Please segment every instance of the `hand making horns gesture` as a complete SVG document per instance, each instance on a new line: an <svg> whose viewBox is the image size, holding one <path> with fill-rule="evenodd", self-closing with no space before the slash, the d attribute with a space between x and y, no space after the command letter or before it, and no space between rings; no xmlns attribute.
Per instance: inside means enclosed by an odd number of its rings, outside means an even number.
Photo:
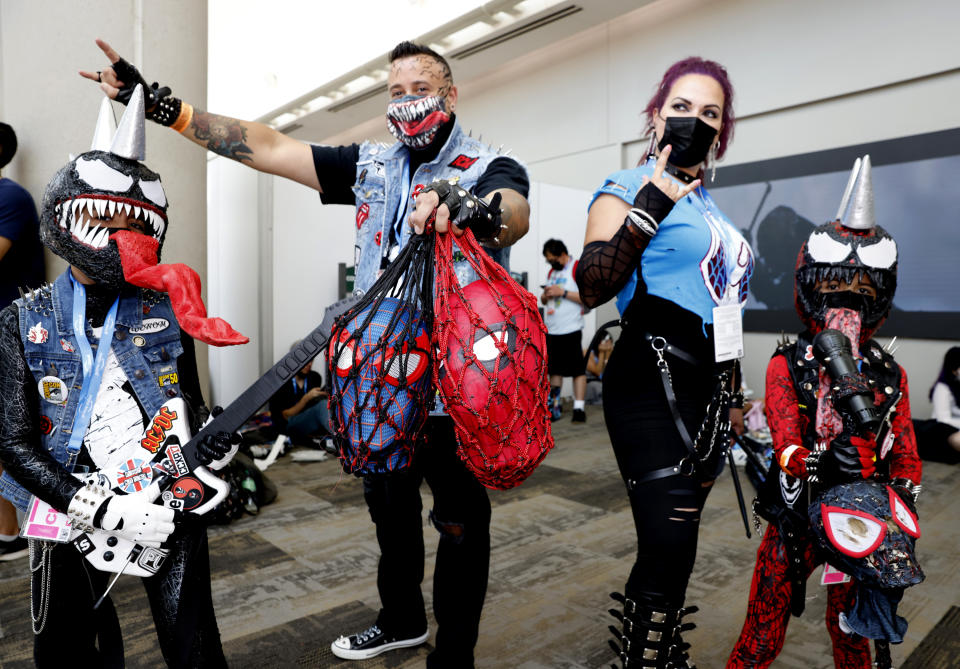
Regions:
<svg viewBox="0 0 960 669"><path fill-rule="evenodd" d="M670 154L672 149L672 145L666 145L658 157L652 177L643 176L643 184L651 183L674 201L678 201L700 186L702 180L696 179L688 184L683 184L664 175L664 171Z"/></svg>

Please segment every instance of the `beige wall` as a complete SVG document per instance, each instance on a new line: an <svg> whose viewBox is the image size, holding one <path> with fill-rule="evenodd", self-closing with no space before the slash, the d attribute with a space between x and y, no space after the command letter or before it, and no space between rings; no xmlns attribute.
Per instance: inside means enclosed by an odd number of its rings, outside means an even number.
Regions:
<svg viewBox="0 0 960 669"><path fill-rule="evenodd" d="M107 40L126 59L139 66L148 81L170 82L176 95L205 107L207 58L207 13L205 0L165 0L161 3L138 0L86 0L82 2L57 2L18 0L0 0L0 119L14 126L20 143L16 158L3 173L28 189L39 205L46 182L68 160L68 154L88 151L102 95L96 85L76 75L78 69L97 70L107 63L94 41L97 36ZM206 190L204 153L156 124L147 123L146 165L161 175L170 202L168 231L162 260L184 262L197 270L206 284ZM199 344L198 363L203 389L208 389L207 346ZM48 253L48 276L52 278L63 270L64 262ZM118 119L123 108L116 105Z"/></svg>

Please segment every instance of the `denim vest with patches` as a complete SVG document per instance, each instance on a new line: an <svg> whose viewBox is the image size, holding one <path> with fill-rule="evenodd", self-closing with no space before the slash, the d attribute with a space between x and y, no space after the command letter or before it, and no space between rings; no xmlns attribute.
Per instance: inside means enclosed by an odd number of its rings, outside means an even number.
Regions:
<svg viewBox="0 0 960 669"><path fill-rule="evenodd" d="M435 159L419 166L407 185L403 180L409 165L409 149L400 141L388 147L378 143L368 141L360 145L354 187L357 208L356 217L357 231L355 253L355 289L365 292L374 284L380 273L382 256L388 251L391 230L405 195L407 202L405 217L414 211L413 194L436 179L459 177L459 184L471 191L492 160L500 156L488 146L464 134L456 121L451 134ZM454 250L454 267L460 284L465 285L478 278L472 268L459 252ZM489 256L509 271L509 248L485 248ZM410 226L404 221L400 228L400 246L406 245L412 233Z"/></svg>
<svg viewBox="0 0 960 669"><path fill-rule="evenodd" d="M68 455L68 446L81 393L83 374L81 355L73 329L73 289L67 269L53 284L16 301L26 363L40 390L38 431L42 445L71 472L76 464ZM164 402L181 395L176 358L183 352L180 331L167 294L127 287L121 295L111 348L147 415L152 417ZM31 495L5 471L0 478L0 494L22 510L27 509ZM97 342L88 320L85 334L93 347Z"/></svg>

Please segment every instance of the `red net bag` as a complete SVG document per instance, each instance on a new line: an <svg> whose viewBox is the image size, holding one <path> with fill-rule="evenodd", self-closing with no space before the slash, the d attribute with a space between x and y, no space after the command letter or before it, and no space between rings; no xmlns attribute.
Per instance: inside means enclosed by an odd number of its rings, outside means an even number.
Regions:
<svg viewBox="0 0 960 669"><path fill-rule="evenodd" d="M523 483L553 446L547 401L549 390L546 354L546 331L534 296L514 281L507 272L481 249L471 231L467 231L455 241L480 278L464 287L460 286L453 266L452 251L454 240L451 234L436 235L436 290L433 340L438 358L434 370L434 381L446 409L454 421L459 446L458 454L483 486L495 489L509 489Z"/></svg>

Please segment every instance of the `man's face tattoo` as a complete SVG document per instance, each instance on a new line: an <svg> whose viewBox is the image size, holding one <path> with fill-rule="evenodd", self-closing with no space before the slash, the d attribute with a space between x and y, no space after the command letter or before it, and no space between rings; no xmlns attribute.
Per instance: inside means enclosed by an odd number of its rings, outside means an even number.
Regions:
<svg viewBox="0 0 960 669"><path fill-rule="evenodd" d="M388 130L400 141L412 149L419 150L429 146L442 126L449 121L456 98L449 70L440 62L430 56L418 55L399 59L393 62L388 82L390 100L386 114Z"/></svg>

